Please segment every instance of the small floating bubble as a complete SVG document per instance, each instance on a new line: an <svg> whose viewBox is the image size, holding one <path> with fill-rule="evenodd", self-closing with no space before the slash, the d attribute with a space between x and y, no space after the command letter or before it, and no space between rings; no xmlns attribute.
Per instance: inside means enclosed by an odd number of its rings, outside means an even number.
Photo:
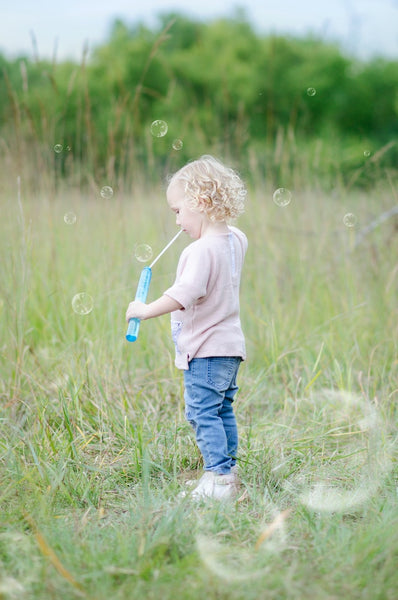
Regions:
<svg viewBox="0 0 398 600"><path fill-rule="evenodd" d="M273 199L275 203L276 204L281 207L285 207L286 206L290 203L292 198L292 194L290 190L286 188L278 188L273 194Z"/></svg>
<svg viewBox="0 0 398 600"><path fill-rule="evenodd" d="M312 87L308 87L310 88L307 88L307 95L312 97L316 95L316 89Z"/></svg>
<svg viewBox="0 0 398 600"><path fill-rule="evenodd" d="M183 145L183 141L180 139L176 139L173 141L172 148L177 151L178 151L182 149Z"/></svg>
<svg viewBox="0 0 398 600"><path fill-rule="evenodd" d="M90 295L85 292L80 292L73 297L72 302L72 307L75 313L81 315L87 315L92 311L93 307L93 299Z"/></svg>
<svg viewBox="0 0 398 600"><path fill-rule="evenodd" d="M136 259L140 262L145 262L149 261L152 257L153 253L153 251L150 245L144 243L142 244L138 244L135 246L135 250L134 254Z"/></svg>
<svg viewBox="0 0 398 600"><path fill-rule="evenodd" d="M60 153L63 151L63 145L61 144L56 144L54 147L54 152L59 154Z"/></svg>
<svg viewBox="0 0 398 600"><path fill-rule="evenodd" d="M113 195L113 188L109 186L103 186L101 189L100 193L102 197L106 199L110 199Z"/></svg>
<svg viewBox="0 0 398 600"><path fill-rule="evenodd" d="M75 213L73 212L66 212L64 216L64 221L67 225L71 225L76 223L77 219L77 217Z"/></svg>
<svg viewBox="0 0 398 600"><path fill-rule="evenodd" d="M356 226L358 220L356 216L352 213L346 213L343 218L343 222L345 226L351 228Z"/></svg>
<svg viewBox="0 0 398 600"><path fill-rule="evenodd" d="M152 122L150 130L151 130L151 134L155 137L162 137L166 135L168 130L168 126L166 122L162 120L156 120Z"/></svg>

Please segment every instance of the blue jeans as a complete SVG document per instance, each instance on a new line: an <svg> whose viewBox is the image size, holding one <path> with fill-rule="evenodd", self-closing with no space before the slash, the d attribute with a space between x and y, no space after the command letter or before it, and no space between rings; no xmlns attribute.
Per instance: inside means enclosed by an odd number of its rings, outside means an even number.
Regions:
<svg viewBox="0 0 398 600"><path fill-rule="evenodd" d="M185 415L195 431L196 441L204 460L204 468L208 471L213 471L219 474L227 474L235 463L238 445L238 435L237 426L232 404L238 388L236 379L241 360L239 357L211 357L207 358L195 358L190 361L188 370L184 370L185 397Z"/></svg>

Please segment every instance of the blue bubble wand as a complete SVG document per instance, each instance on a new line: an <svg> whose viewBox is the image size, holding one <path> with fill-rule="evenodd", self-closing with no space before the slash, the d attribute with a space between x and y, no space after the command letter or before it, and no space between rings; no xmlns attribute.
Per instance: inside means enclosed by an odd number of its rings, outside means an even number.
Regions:
<svg viewBox="0 0 398 600"><path fill-rule="evenodd" d="M170 242L169 242L152 262L149 266L144 267L141 273L135 296L135 300L146 302L148 292L152 276L152 268L154 265L166 251L174 242L182 232L184 230L180 229ZM138 336L140 324L140 319L136 318L129 319L129 322L126 337L126 341L132 342L136 341Z"/></svg>

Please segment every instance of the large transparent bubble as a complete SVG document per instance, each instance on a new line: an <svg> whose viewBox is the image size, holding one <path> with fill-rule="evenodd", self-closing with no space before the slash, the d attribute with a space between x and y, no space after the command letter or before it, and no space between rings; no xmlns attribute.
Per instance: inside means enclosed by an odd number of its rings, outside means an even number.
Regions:
<svg viewBox="0 0 398 600"><path fill-rule="evenodd" d="M84 292L80 292L75 295L72 300L72 307L75 313L79 315L86 315L90 313L93 309L93 298L88 293Z"/></svg>
<svg viewBox="0 0 398 600"><path fill-rule="evenodd" d="M270 556L280 553L286 548L287 536L285 524L290 510L279 511L271 501L266 501L264 507L263 517L259 519L259 529L253 540L240 543L229 539L228 535L224 535L224 541L221 535L206 534L206 527L199 521L198 525L201 531L196 538L197 549L202 562L212 574L227 582L241 582L266 577L269 570L269 562Z"/></svg>
<svg viewBox="0 0 398 600"><path fill-rule="evenodd" d="M351 228L355 227L357 225L358 221L358 220L355 214L351 213L346 213L343 218L343 222L346 227Z"/></svg>
<svg viewBox="0 0 398 600"><path fill-rule="evenodd" d="M177 151L181 150L183 147L183 141L180 139L175 139L172 144L172 148Z"/></svg>
<svg viewBox="0 0 398 600"><path fill-rule="evenodd" d="M317 512L348 512L362 505L372 497L380 487L390 466L385 440L383 423L375 406L363 398L347 391L323 390L302 400L295 418L299 419L301 423L313 424L313 431L301 424L296 431L295 438L290 440L290 449L298 449L307 460L302 469L298 470L284 482L285 488L297 498L298 502Z"/></svg>
<svg viewBox="0 0 398 600"><path fill-rule="evenodd" d="M71 211L68 212L64 214L64 222L68 225L72 225L76 223L77 219L77 217L75 213Z"/></svg>
<svg viewBox="0 0 398 600"><path fill-rule="evenodd" d="M292 198L292 194L290 190L286 188L278 188L273 194L273 200L278 206L283 207L284 207L290 204Z"/></svg>
<svg viewBox="0 0 398 600"><path fill-rule="evenodd" d="M167 134L168 128L168 123L162 120L156 120L152 122L150 129L151 130L151 134L155 137L163 137Z"/></svg>
<svg viewBox="0 0 398 600"><path fill-rule="evenodd" d="M134 251L134 255L136 259L140 262L147 262L151 259L153 255L153 251L151 246L145 243L141 243L136 245Z"/></svg>
<svg viewBox="0 0 398 600"><path fill-rule="evenodd" d="M112 198L114 192L112 187L107 185L102 187L100 192L101 196L105 199L109 199Z"/></svg>

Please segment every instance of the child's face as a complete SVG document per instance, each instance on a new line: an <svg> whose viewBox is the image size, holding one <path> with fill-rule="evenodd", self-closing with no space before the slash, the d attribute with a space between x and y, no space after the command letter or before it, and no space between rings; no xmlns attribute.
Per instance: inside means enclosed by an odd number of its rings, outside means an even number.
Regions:
<svg viewBox="0 0 398 600"><path fill-rule="evenodd" d="M182 228L192 239L199 239L203 232L203 226L208 220L204 213L191 210L185 199L184 187L178 181L170 184L167 190L167 201L170 207L176 215L176 224Z"/></svg>

